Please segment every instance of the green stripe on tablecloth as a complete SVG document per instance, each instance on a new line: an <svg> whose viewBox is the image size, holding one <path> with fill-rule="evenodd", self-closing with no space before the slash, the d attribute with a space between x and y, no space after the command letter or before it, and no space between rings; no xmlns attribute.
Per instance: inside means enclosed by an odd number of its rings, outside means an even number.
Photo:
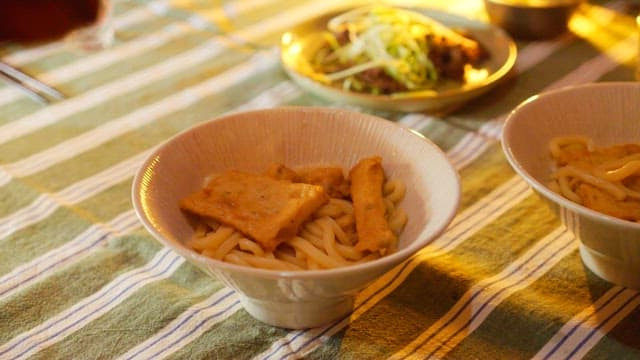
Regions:
<svg viewBox="0 0 640 360"><path fill-rule="evenodd" d="M461 178L463 193L460 205L460 212L477 201L499 185L512 178L515 174L505 158L500 143L494 141L474 162L463 169L459 171Z"/></svg>
<svg viewBox="0 0 640 360"><path fill-rule="evenodd" d="M22 182L11 182L0 189L0 219L18 209L30 203L41 194L30 184Z"/></svg>
<svg viewBox="0 0 640 360"><path fill-rule="evenodd" d="M118 95L96 106L64 118L55 123L9 142L0 145L0 153L4 155L2 161L8 162L17 160L52 146L61 141L80 134L104 123L105 121L129 114L134 110L155 102L173 94L177 85L181 87L198 84L203 80L225 70L231 65L246 59L247 55L242 53L235 53L231 51L225 51L225 56L213 58L152 83L146 84L142 88L131 91L123 88Z"/></svg>
<svg viewBox="0 0 640 360"><path fill-rule="evenodd" d="M132 204L130 199L131 193L132 177L126 180L114 185L107 189L71 207L72 210L81 216L89 219L95 223L105 223L126 211L131 209Z"/></svg>
<svg viewBox="0 0 640 360"><path fill-rule="evenodd" d="M63 340L40 352L34 357L40 359L69 359L81 354L85 358L114 358L156 333L191 306L200 302L223 287L221 283L211 278L190 264L185 263L168 279L152 283L142 288L111 310ZM90 348L85 347L87 343L93 344Z"/></svg>
<svg viewBox="0 0 640 360"><path fill-rule="evenodd" d="M539 201L534 195L515 205L511 210L480 230L447 254L426 260L420 263L401 285L369 311L352 323L346 331L341 344L341 353L363 354L367 357L378 358L389 355L406 345L405 342L415 338L448 311L469 288L478 281L498 273L533 246L536 239L544 236L559 224L552 213L545 208L531 213L531 206ZM528 222L523 214L537 221ZM512 221L522 215L519 222Z"/></svg>
<svg viewBox="0 0 640 360"><path fill-rule="evenodd" d="M44 220L20 230L5 238L0 240L0 275L5 274L15 267L28 261L52 249L62 245L87 229L92 224L88 219L79 217L68 209L64 208L56 211Z"/></svg>
<svg viewBox="0 0 640 360"><path fill-rule="evenodd" d="M20 118L29 114L45 108L47 105L33 99L24 93L19 99L11 102L0 107L0 125L7 123ZM1 158L4 154L0 153Z"/></svg>
<svg viewBox="0 0 640 360"><path fill-rule="evenodd" d="M227 320L214 326L202 335L167 358L169 359L248 359L253 355L267 349L271 343L285 335L287 331L283 329L269 326L254 319L245 310L239 310Z"/></svg>
<svg viewBox="0 0 640 360"><path fill-rule="evenodd" d="M94 293L122 273L143 265L153 257L160 247L156 241L151 240L147 234L140 232L135 233L117 238L109 242L107 246L97 250L70 266L57 272L52 273L45 281L39 282L0 302L0 343L4 343L18 334L31 328L69 307L84 298Z"/></svg>
<svg viewBox="0 0 640 360"><path fill-rule="evenodd" d="M6 238L0 240L0 274L5 274L13 268L47 252L71 240L95 223L106 223L120 214L131 209L130 198L131 180L120 183L72 207L63 207L59 208L46 218L34 224L17 231Z"/></svg>
<svg viewBox="0 0 640 360"><path fill-rule="evenodd" d="M473 334L463 341L449 354L452 358L463 357L473 354L479 357L507 358L512 357L529 358L536 354L557 331L576 314L588 307L612 286L585 269L578 252L574 251L527 288L510 296L495 310Z"/></svg>

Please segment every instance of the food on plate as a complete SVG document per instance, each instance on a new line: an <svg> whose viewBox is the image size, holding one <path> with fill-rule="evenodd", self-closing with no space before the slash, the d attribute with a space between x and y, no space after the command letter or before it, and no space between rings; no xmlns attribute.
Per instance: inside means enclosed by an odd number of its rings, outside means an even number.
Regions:
<svg viewBox="0 0 640 360"><path fill-rule="evenodd" d="M551 188L565 197L575 202L602 213L622 219L636 222L640 222L640 144L620 144L604 147L596 147L590 138L582 136L566 136L552 139L549 144L551 155L555 162L555 169L552 174Z"/></svg>
<svg viewBox="0 0 640 360"><path fill-rule="evenodd" d="M346 90L372 94L390 94L398 92L432 89L445 79L463 82L466 69L488 58L488 53L480 43L418 12L406 9L379 5L355 9L335 17L328 21L327 30L322 35L325 43L311 56L310 65L314 72L321 75L314 77L320 81Z"/></svg>
<svg viewBox="0 0 640 360"><path fill-rule="evenodd" d="M404 196L405 188L402 181L386 178L380 157L376 156L360 160L345 177L342 167L325 166L291 169L281 164L274 164L260 175L231 170L218 174L210 179L203 189L188 195L180 201L180 208L196 217L194 237L187 242L188 246L206 256L240 265L281 270L295 270L335 268L379 258L396 250L398 237L407 222L407 215L398 205Z"/></svg>

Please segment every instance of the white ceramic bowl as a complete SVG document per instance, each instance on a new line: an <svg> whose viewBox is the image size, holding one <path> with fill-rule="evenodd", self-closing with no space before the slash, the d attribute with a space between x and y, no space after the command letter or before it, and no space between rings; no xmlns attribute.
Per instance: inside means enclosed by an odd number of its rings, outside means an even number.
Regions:
<svg viewBox="0 0 640 360"><path fill-rule="evenodd" d="M507 119L504 128L502 142L507 159L519 175L523 177L537 193L549 203L580 241L580 251L584 264L600 277L617 284L640 290L640 224L618 219L592 210L564 198L546 187L552 164L548 148L549 139L557 136L581 134L592 138L597 146L607 146L624 143L640 143L640 82L613 82L592 84L566 88L541 94L526 101L515 109Z"/></svg>
<svg viewBox="0 0 640 360"><path fill-rule="evenodd" d="M256 318L272 325L289 328L304 328L322 325L345 316L351 311L355 294L381 275L417 252L442 232L454 216L459 202L460 186L458 175L441 150L428 140L390 121L360 113L337 109L305 107L287 107L226 115L189 129L168 140L150 155L135 176L132 192L134 206L144 226L163 244L237 291L245 309ZM383 166L388 176L402 179L407 185L406 195L401 205L409 215L408 223L400 237L399 251L372 262L337 269L306 271L278 271L249 268L218 261L202 256L182 244L194 233L178 206L179 199L202 187L206 176L229 169L257 172L276 162L292 167L319 164L334 164L348 169L360 159L372 155L383 156Z"/></svg>

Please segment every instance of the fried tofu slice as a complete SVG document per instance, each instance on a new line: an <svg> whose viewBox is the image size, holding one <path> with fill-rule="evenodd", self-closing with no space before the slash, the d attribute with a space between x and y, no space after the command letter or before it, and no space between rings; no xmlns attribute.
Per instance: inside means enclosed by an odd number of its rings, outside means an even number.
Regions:
<svg viewBox="0 0 640 360"><path fill-rule="evenodd" d="M390 228L385 215L385 205L383 199L383 187L385 176L380 157L370 157L362 160L352 168L349 175L351 183L350 187L354 210L357 236L358 241L355 246L357 250L362 251L378 252L382 255L395 249L397 238Z"/></svg>
<svg viewBox="0 0 640 360"><path fill-rule="evenodd" d="M273 179L267 176L251 174L235 171L228 171L212 179L205 188L188 196L181 200L180 205L182 209L202 216L209 217L234 228L258 242L267 251L272 251L282 242L292 238L298 231L300 225L305 221L319 208L328 202L329 198L321 186L297 183Z"/></svg>
<svg viewBox="0 0 640 360"><path fill-rule="evenodd" d="M322 186L330 197L335 198L346 198L349 194L349 184L344 175L342 168L338 167L313 167L311 168L304 168L297 171L299 176L299 181L304 183Z"/></svg>
<svg viewBox="0 0 640 360"><path fill-rule="evenodd" d="M289 168L282 164L271 164L267 170L265 171L265 175L271 178L278 180L284 180L292 182L299 182L299 177L297 173L293 170Z"/></svg>
<svg viewBox="0 0 640 360"><path fill-rule="evenodd" d="M322 186L327 194L332 198L345 198L349 196L349 184L344 175L342 168L329 166L311 167L293 170L281 164L272 164L265 172L266 175L274 179L291 181L292 182L303 183Z"/></svg>

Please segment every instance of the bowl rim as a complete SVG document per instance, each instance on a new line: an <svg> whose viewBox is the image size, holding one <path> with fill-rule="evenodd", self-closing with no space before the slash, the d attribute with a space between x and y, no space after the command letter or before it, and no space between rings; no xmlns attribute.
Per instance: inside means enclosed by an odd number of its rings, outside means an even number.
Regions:
<svg viewBox="0 0 640 360"><path fill-rule="evenodd" d="M608 223L620 227L625 227L640 230L640 223L633 222L602 213L572 201L553 191L535 178L521 165L512 151L508 141L508 137L504 135L509 133L509 129L513 127L518 115L522 109L528 107L539 99L560 96L564 94L586 89L613 88L636 88L640 91L640 83L628 81L610 81L566 86L556 89L548 90L530 97L520 103L510 112L505 121L502 134L501 141L502 148L508 161L515 171L535 190L558 205L580 215L599 222Z"/></svg>
<svg viewBox="0 0 640 360"><path fill-rule="evenodd" d="M334 278L358 272L364 272L396 265L415 255L423 248L443 233L455 216L460 205L462 188L459 174L448 158L443 150L430 140L417 132L396 122L391 121L378 116L347 109L312 106L281 106L281 107L242 111L224 114L202 122L181 131L167 139L151 151L139 167L134 176L131 191L132 202L134 210L139 220L150 234L163 245L175 251L186 258L193 258L217 270L222 270L247 275L273 279L279 278L300 279ZM454 182L451 207L441 221L432 229L430 239L421 239L420 235L408 246L392 253L371 261L332 269L306 270L279 270L265 269L238 265L210 258L188 248L176 239L175 242L164 237L153 225L146 215L140 195L144 174L151 164L157 161L157 155L164 149L169 147L173 142L214 122L229 120L236 116L247 116L267 112L285 112L293 111L333 113L356 114L370 122L385 123L388 127L403 131L417 138L437 156L441 157L447 165L450 180Z"/></svg>

